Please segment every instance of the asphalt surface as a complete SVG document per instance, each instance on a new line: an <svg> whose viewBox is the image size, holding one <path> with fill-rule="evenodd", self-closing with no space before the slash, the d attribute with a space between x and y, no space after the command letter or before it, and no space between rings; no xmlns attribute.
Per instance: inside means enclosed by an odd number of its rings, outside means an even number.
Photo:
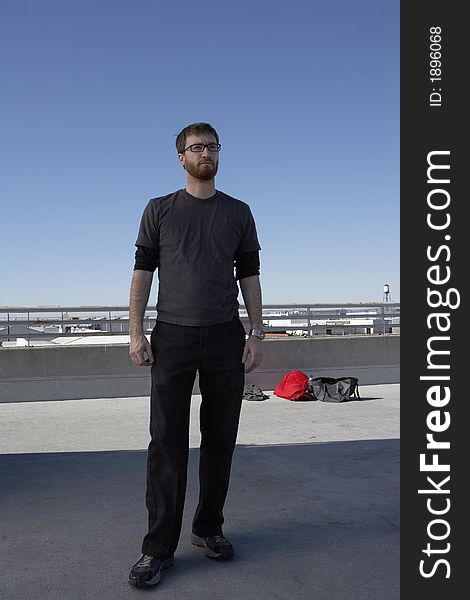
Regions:
<svg viewBox="0 0 470 600"><path fill-rule="evenodd" d="M346 403L292 402L273 396L262 402L244 402L225 513L224 533L235 545L236 559L222 564L209 559L189 541L191 521L198 498L198 412L201 396L193 396L187 494L182 532L174 566L163 572L162 582L147 591L133 588L126 583L130 566L140 557L141 540L146 531L145 478L149 407L148 397L0 404L0 552L0 600L121 600L152 594L162 599L187 600L397 600L399 596L399 385L376 385L360 387L362 400Z"/></svg>

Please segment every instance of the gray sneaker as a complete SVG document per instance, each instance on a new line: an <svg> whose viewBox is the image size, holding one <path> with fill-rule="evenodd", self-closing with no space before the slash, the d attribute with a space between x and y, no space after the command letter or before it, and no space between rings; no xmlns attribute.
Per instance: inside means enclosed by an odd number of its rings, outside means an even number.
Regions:
<svg viewBox="0 0 470 600"><path fill-rule="evenodd" d="M207 537L200 537L193 533L191 535L191 541L193 545L204 548L205 554L207 557L217 560L228 560L234 558L234 548L224 535L218 535Z"/></svg>
<svg viewBox="0 0 470 600"><path fill-rule="evenodd" d="M129 576L129 584L138 587L143 587L155 585L161 580L161 570L169 567L174 564L174 556L164 560L161 560L151 555L142 555L140 559L132 567Z"/></svg>

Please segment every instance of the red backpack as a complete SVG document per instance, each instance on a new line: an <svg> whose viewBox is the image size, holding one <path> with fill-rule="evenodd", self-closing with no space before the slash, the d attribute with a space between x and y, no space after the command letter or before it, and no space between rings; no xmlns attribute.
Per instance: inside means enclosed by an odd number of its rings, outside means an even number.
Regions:
<svg viewBox="0 0 470 600"><path fill-rule="evenodd" d="M298 370L293 370L285 375L279 383L273 392L276 396L290 400L312 400L313 398L308 389L309 379L306 374Z"/></svg>

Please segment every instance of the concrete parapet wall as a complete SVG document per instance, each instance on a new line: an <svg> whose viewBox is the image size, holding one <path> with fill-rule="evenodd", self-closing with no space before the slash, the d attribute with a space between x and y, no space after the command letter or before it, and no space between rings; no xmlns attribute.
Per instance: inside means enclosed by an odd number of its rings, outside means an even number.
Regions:
<svg viewBox="0 0 470 600"><path fill-rule="evenodd" d="M91 398L146 396L150 394L150 367L135 367L130 361L127 343L98 346L27 347L0 349L0 402L18 402ZM263 341L264 359L262 365L255 371L246 375L246 383L255 383L264 390L272 390L286 373L297 368L309 375L338 377L346 375L357 376L361 385L399 383L399 353L400 337L396 335L374 336L357 336L272 339ZM199 394L198 378L196 377L193 393Z"/></svg>

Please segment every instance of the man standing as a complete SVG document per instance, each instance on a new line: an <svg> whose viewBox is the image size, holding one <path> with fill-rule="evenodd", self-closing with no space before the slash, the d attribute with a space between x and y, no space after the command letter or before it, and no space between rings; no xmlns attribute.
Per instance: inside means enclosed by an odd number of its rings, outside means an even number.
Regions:
<svg viewBox="0 0 470 600"><path fill-rule="evenodd" d="M172 565L181 530L187 478L188 446L191 396L197 370L202 399L200 413L199 501L192 524L191 541L213 559L226 560L234 557L234 548L223 534L223 508L228 490L232 458L237 436L245 374L256 368L262 360L262 306L259 276L259 245L253 216L247 204L214 188L221 145L216 131L208 122L187 125L177 136L176 145L179 160L187 175L186 188L151 200L144 209L136 243L137 249L130 294L130 357L135 366L151 365L150 442L148 447L146 504L148 512L148 532L143 539L142 556L132 568L129 577L130 585L145 587L159 583L162 569ZM143 320L154 272L158 268L159 282L156 323L148 342L143 330ZM238 312L238 287L238 278L252 328L247 339Z"/></svg>

